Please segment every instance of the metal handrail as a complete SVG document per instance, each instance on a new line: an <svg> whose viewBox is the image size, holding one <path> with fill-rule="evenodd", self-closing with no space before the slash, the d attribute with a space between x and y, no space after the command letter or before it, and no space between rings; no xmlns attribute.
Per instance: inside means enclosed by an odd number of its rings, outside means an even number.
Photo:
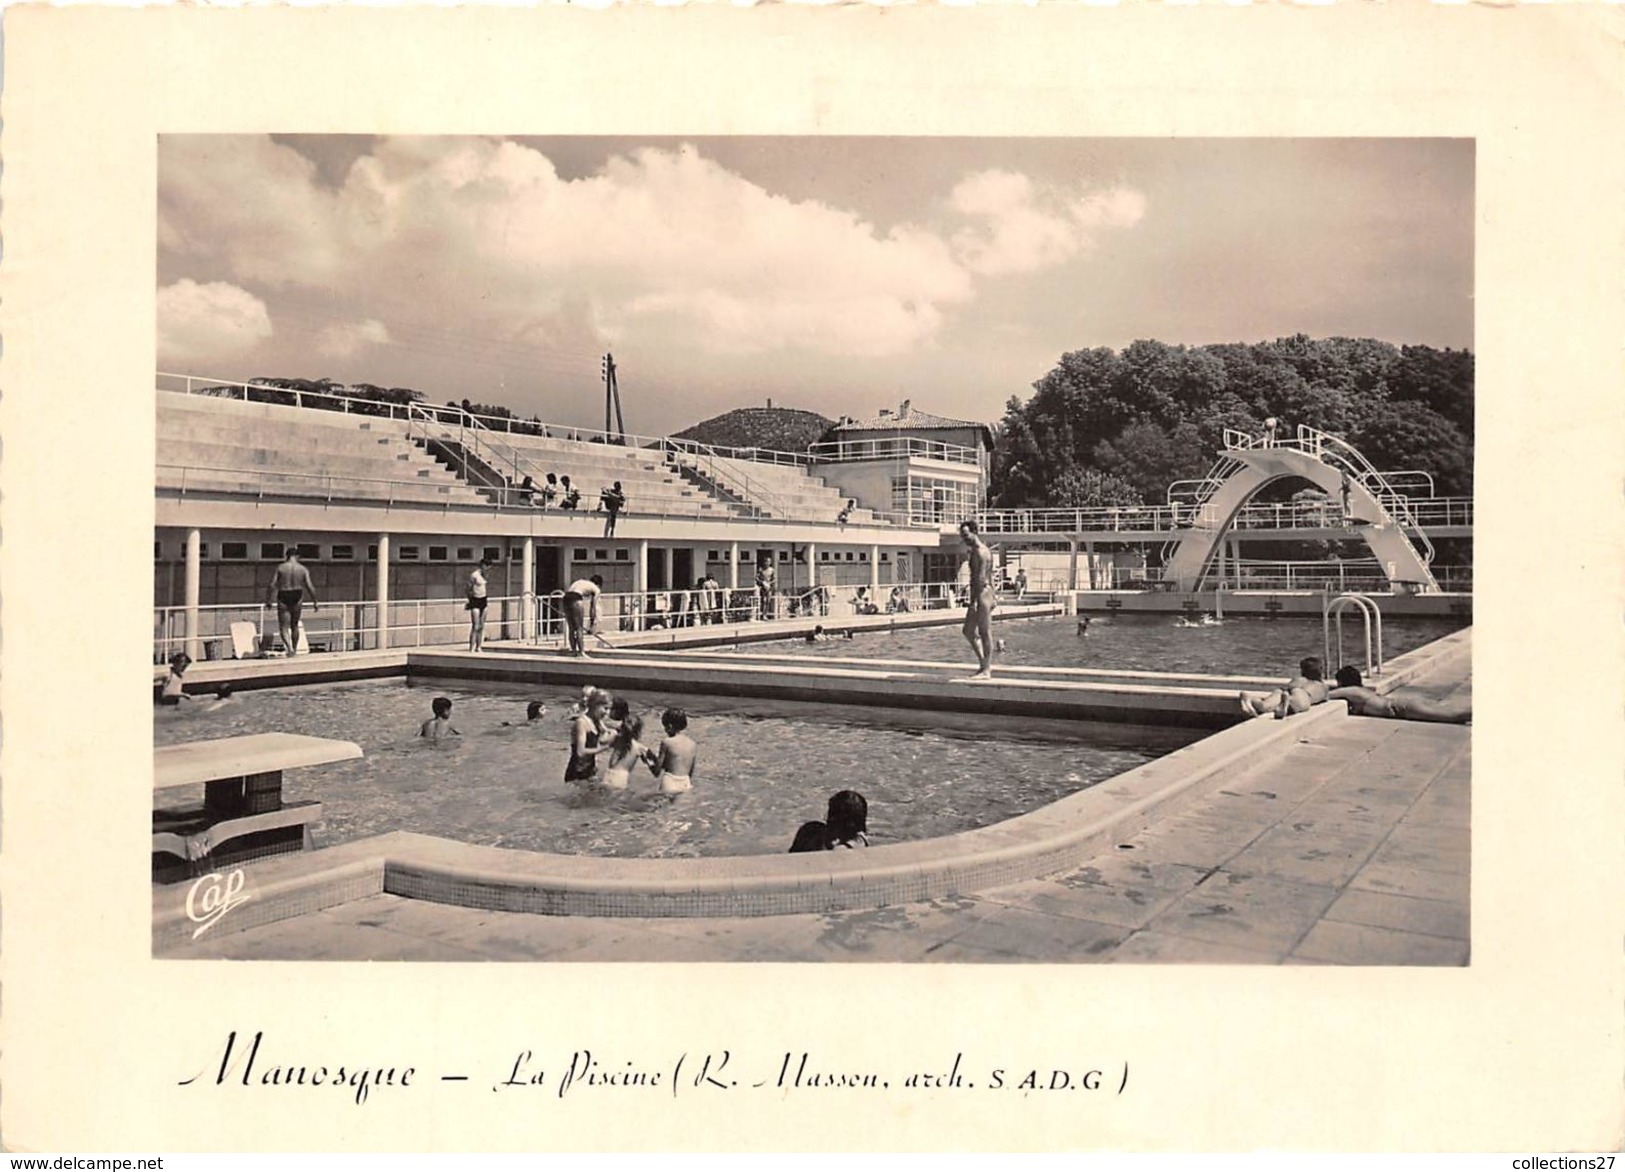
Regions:
<svg viewBox="0 0 1625 1172"><path fill-rule="evenodd" d="M1301 423L1297 428L1300 443L1322 460L1354 475L1377 499L1379 503L1400 525L1401 529L1415 534L1422 548L1422 563L1425 571L1436 555L1436 550L1412 512L1410 500L1391 486L1382 472L1378 471L1358 450L1339 437Z"/></svg>
<svg viewBox="0 0 1625 1172"><path fill-rule="evenodd" d="M838 462L918 456L958 463L980 464L979 449L911 436L896 435L869 439L841 439L810 444L807 453L816 460L827 462Z"/></svg>
<svg viewBox="0 0 1625 1172"><path fill-rule="evenodd" d="M1374 599L1363 593L1341 593L1323 603L1323 664L1332 663L1331 651L1332 647L1331 622L1334 616L1337 621L1337 635L1338 667L1342 667L1342 614L1350 605L1355 606L1361 611L1364 621L1367 675L1380 675L1383 669L1382 622L1380 609ZM1373 657L1373 623L1375 627L1375 653Z"/></svg>

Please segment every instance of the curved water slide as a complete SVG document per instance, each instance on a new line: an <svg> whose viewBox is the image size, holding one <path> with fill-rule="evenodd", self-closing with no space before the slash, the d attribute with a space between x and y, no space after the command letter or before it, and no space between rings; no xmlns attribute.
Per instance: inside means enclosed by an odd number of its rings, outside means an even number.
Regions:
<svg viewBox="0 0 1625 1172"><path fill-rule="evenodd" d="M1198 590L1223 539L1229 534L1239 511L1264 487L1283 478L1303 478L1340 502L1345 482L1348 487L1348 524L1363 538L1396 590L1432 592L1439 589L1429 567L1433 549L1411 515L1405 496L1394 490L1357 450L1335 436L1301 425L1295 440L1279 440L1272 434L1260 437L1226 431L1224 452L1205 484L1189 528L1183 530L1165 564L1164 577L1182 591Z"/></svg>

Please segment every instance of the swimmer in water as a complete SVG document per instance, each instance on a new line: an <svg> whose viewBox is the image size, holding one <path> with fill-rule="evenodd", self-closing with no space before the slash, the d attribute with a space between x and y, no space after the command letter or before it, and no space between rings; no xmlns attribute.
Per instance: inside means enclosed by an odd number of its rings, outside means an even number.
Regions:
<svg viewBox="0 0 1625 1172"><path fill-rule="evenodd" d="M525 722L521 723L502 721L502 727L529 727L533 728L540 727L539 722L547 713L546 705L540 701L532 700L527 705Z"/></svg>
<svg viewBox="0 0 1625 1172"><path fill-rule="evenodd" d="M844 790L835 794L829 799L825 821L804 823L797 832L788 853L804 853L868 845L866 831L867 803L863 795L855 791Z"/></svg>
<svg viewBox="0 0 1625 1172"><path fill-rule="evenodd" d="M610 749L611 745L603 743L605 724L609 708L608 696L597 689L587 710L575 716L571 721L572 743L571 754L566 768L564 780L567 784L579 784L596 779L596 757Z"/></svg>
<svg viewBox="0 0 1625 1172"><path fill-rule="evenodd" d="M1078 637L1087 637L1089 631L1091 620L1090 616L1083 616L1078 619L1076 632Z"/></svg>
<svg viewBox="0 0 1625 1172"><path fill-rule="evenodd" d="M692 779L697 770L697 743L687 734L688 716L681 708L673 708L665 711L662 717L662 725L666 735L648 766L659 781L662 794L674 797L691 789Z"/></svg>
<svg viewBox="0 0 1625 1172"><path fill-rule="evenodd" d="M632 767L640 761L647 763L651 751L638 740L644 728L641 717L627 715L621 722L610 745L603 781L605 788L612 790L626 790L629 786Z"/></svg>
<svg viewBox="0 0 1625 1172"><path fill-rule="evenodd" d="M806 633L805 638L805 642L812 643L826 641L828 637L823 626L818 623L813 630Z"/></svg>
<svg viewBox="0 0 1625 1172"><path fill-rule="evenodd" d="M213 700L202 705L200 710L207 713L216 711L223 707L234 707L239 702L230 683L222 683L216 690Z"/></svg>
<svg viewBox="0 0 1625 1172"><path fill-rule="evenodd" d="M184 692L183 676L192 662L191 657L184 652L175 652L169 660L169 673L156 700L161 706L178 707L182 702L190 699Z"/></svg>
<svg viewBox="0 0 1625 1172"><path fill-rule="evenodd" d="M1328 692L1330 699L1347 701L1350 715L1435 723L1471 724L1472 717L1470 701L1441 701L1422 696L1381 695L1364 686L1358 669L1345 665L1336 674L1337 687Z"/></svg>
<svg viewBox="0 0 1625 1172"><path fill-rule="evenodd" d="M444 737L461 735L460 731L453 726L450 719L453 703L449 698L442 696L434 699L431 705L432 717L421 724L419 736L437 743Z"/></svg>

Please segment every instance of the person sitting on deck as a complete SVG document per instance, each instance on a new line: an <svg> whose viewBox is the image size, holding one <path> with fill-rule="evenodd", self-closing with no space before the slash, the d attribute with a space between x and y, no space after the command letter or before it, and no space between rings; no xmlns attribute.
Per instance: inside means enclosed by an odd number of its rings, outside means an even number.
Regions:
<svg viewBox="0 0 1625 1172"><path fill-rule="evenodd" d="M520 503L526 506L531 506L535 504L535 497L538 491L531 475L525 474L516 489L516 494Z"/></svg>
<svg viewBox="0 0 1625 1172"><path fill-rule="evenodd" d="M579 508L581 496L579 489L571 484L569 475L564 475L560 481L562 496L559 507L568 510L575 510Z"/></svg>
<svg viewBox="0 0 1625 1172"><path fill-rule="evenodd" d="M1382 695L1364 686L1359 670L1346 664L1335 675L1337 686L1329 691L1328 699L1347 701L1350 715L1438 723L1470 724L1472 717L1470 700L1437 700L1423 696Z"/></svg>
<svg viewBox="0 0 1625 1172"><path fill-rule="evenodd" d="M1305 711L1312 706L1323 702L1328 698L1329 688L1323 678L1323 663L1318 657L1307 657L1299 662L1300 674L1290 679L1284 687L1268 693L1241 693L1240 702L1244 714L1254 717L1272 715L1277 719Z"/></svg>
<svg viewBox="0 0 1625 1172"><path fill-rule="evenodd" d="M857 503L855 499L849 499L837 515L836 519L837 523L843 526L847 524L852 514L857 507Z"/></svg>
<svg viewBox="0 0 1625 1172"><path fill-rule="evenodd" d="M544 483L540 488L541 507L545 508L557 499L560 491L557 473L550 472L545 475Z"/></svg>
<svg viewBox="0 0 1625 1172"><path fill-rule="evenodd" d="M867 586L859 586L856 591L853 600L854 613L861 615L872 615L880 613L880 609L869 595Z"/></svg>
<svg viewBox="0 0 1625 1172"><path fill-rule="evenodd" d="M863 795L855 791L843 790L829 798L825 822L813 821L805 823L799 828L788 853L806 853L868 845L866 832L867 803Z"/></svg>

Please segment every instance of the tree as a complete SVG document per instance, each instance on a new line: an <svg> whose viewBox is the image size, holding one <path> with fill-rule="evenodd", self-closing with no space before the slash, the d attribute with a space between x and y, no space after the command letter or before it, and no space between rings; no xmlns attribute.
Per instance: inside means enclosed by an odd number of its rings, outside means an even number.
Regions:
<svg viewBox="0 0 1625 1172"><path fill-rule="evenodd" d="M1138 505L1145 500L1132 484L1120 477L1094 469L1071 468L1062 473L1050 486L1048 504L1054 507L1084 508Z"/></svg>
<svg viewBox="0 0 1625 1172"><path fill-rule="evenodd" d="M1471 443L1458 427L1438 413L1414 401L1393 402L1361 432L1355 441L1362 454L1380 471L1415 469L1429 471L1433 476L1436 490L1443 496L1471 493L1472 477Z"/></svg>

